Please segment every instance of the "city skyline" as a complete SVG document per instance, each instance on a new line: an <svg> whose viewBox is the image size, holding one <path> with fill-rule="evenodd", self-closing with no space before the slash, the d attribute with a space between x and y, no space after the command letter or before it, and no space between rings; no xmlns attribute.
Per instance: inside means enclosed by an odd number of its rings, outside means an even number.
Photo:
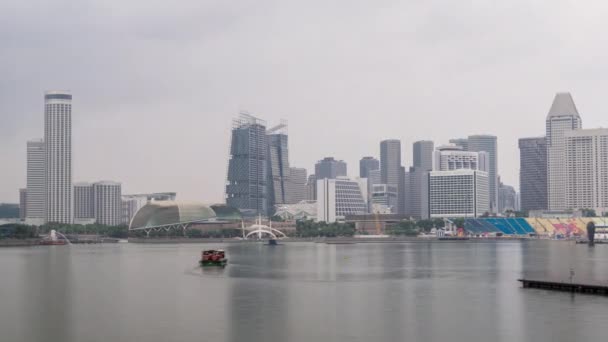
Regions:
<svg viewBox="0 0 608 342"><path fill-rule="evenodd" d="M320 13L295 4L276 4L263 1L257 4L263 13L252 18L249 5L218 4L214 6L188 1L183 7L148 3L107 4L110 11L87 10L87 20L70 16L69 3L40 4L35 11L21 3L0 4L0 23L5 43L2 56L12 62L0 66L4 78L0 82L0 156L4 165L0 186L0 202L18 203L18 188L25 186L25 141L41 137L42 128L40 95L47 89L70 89L73 94L73 129L74 182L99 179L121 180L125 192L177 191L183 199L210 202L223 201L230 118L245 108L273 123L286 118L290 124L291 163L312 171L315 162L328 154L351 164L350 177L361 156L377 156L377 142L389 138L401 139L405 168L411 159L409 147L416 140L432 140L438 146L457 136L489 134L498 136L500 174L504 183L518 187L518 138L542 135L549 104L556 92L571 91L587 127L607 126L602 102L608 71L587 56L602 56L601 35L594 25L600 25L605 4L591 4L577 8L574 18L570 6L520 3L499 4L482 10L437 2L418 4L390 4L388 8L368 8L362 3L345 9L331 6ZM139 12L164 16L168 29L161 29L149 20L131 20ZM184 162L193 163L190 168L167 168ZM395 20L400 12L417 20ZM316 30L303 29L314 18ZM510 19L516 16L521 24L514 28ZM255 46L264 53L243 52ZM114 161L99 166L99 158ZM126 16L109 16L115 9ZM203 25L198 18L215 18ZM299 44L302 38L314 44Z"/></svg>
<svg viewBox="0 0 608 342"><path fill-rule="evenodd" d="M408 168L415 164L410 160L414 158L414 154L410 152L408 156L408 149L402 149L401 154L401 159L405 158L404 157L409 159L409 163L407 159L402 163L404 167ZM222 202L225 198L219 198L215 200L210 200L207 198L196 197L196 194L192 199L202 200L208 202ZM459 143L462 139L447 138L442 140L446 142ZM498 176L502 176L502 174L509 174L510 169L505 171L502 167L498 169ZM513 183L504 183L514 186L519 192L519 176L517 179L518 181ZM346 174L350 177L355 177L358 172L357 170L352 170ZM376 154L370 153L369 155L375 158L380 159L380 150ZM311 170L311 174L314 174L314 166L312 167L303 167L306 171ZM19 188L16 189L17 194L16 198L18 203L19 197ZM86 178L76 176L75 180L88 179ZM435 142L435 141L429 139L425 139L426 141ZM415 140L412 144L412 147L416 142ZM400 139L396 139L394 140L403 141ZM9 202L11 201L0 201L1 202ZM375 143L377 144L383 141L380 141ZM500 137L498 137L498 141L500 141ZM26 187L25 183L22 187ZM153 183L150 187L154 187ZM410 140L409 138L404 140ZM437 144L438 147L441 144ZM499 155L499 161L500 159L500 153ZM347 162L348 165L351 162ZM352 164L358 164L357 162ZM136 190L131 192L137 192ZM485 135L483 134L477 134L480 135ZM387 140L392 140L390 139L384 139ZM104 178L103 176L99 178ZM30 140L36 140L32 139ZM292 159L298 159L297 158Z"/></svg>

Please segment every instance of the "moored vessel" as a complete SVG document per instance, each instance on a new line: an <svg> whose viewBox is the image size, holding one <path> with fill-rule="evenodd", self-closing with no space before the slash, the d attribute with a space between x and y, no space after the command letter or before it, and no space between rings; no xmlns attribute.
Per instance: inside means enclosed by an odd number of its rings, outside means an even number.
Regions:
<svg viewBox="0 0 608 342"><path fill-rule="evenodd" d="M225 256L225 252L222 250L206 250L201 253L201 258L199 262L200 266L216 266L225 267L228 261L228 260Z"/></svg>

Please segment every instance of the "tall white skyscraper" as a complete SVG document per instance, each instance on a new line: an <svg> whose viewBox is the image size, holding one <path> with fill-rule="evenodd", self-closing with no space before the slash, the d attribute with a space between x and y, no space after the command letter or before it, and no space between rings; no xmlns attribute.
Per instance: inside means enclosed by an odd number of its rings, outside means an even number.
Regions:
<svg viewBox="0 0 608 342"><path fill-rule="evenodd" d="M72 158L71 129L72 95L64 91L47 91L45 95L45 134L44 138L46 158L45 165L46 187L45 191L46 203L46 222L73 223L73 199L72 176Z"/></svg>
<svg viewBox="0 0 608 342"><path fill-rule="evenodd" d="M94 216L98 224L114 226L119 225L123 222L122 215L122 207L121 184L116 182L106 181L102 181L93 184L94 208Z"/></svg>
<svg viewBox="0 0 608 342"><path fill-rule="evenodd" d="M550 210L563 210L568 209L567 198L566 199L567 189L566 144L566 133L581 128L582 125L580 117L570 93L557 93L554 99L551 107L546 119L547 164L548 205Z"/></svg>
<svg viewBox="0 0 608 342"><path fill-rule="evenodd" d="M608 129L599 128L597 129L583 129L566 132L565 137L567 178L566 197L566 206L570 209L594 209L599 216L608 212Z"/></svg>
<svg viewBox="0 0 608 342"><path fill-rule="evenodd" d="M27 170L26 211L26 219L33 224L40 224L44 223L46 218L45 211L45 145L43 139L33 140L27 142Z"/></svg>

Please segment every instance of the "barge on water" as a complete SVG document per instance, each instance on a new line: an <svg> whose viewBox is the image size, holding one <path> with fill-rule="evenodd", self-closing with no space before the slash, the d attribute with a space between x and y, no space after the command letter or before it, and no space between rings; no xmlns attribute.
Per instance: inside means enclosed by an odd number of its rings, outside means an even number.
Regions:
<svg viewBox="0 0 608 342"><path fill-rule="evenodd" d="M201 253L201 258L199 262L200 266L216 266L225 267L228 261L228 260L225 256L225 252L222 250L206 250Z"/></svg>
<svg viewBox="0 0 608 342"><path fill-rule="evenodd" d="M532 288L566 292L570 292L590 294L603 295L608 296L608 286L604 285L596 284L586 284L567 282L545 281L540 280L522 279L517 280L523 284L523 288Z"/></svg>

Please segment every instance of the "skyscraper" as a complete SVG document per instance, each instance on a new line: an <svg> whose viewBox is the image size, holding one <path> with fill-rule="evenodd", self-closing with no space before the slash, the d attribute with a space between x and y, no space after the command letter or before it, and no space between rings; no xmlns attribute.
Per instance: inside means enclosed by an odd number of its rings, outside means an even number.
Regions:
<svg viewBox="0 0 608 342"><path fill-rule="evenodd" d="M517 203L517 194L514 187L502 183L499 178L498 204L498 213L504 213L509 210L514 211L519 210Z"/></svg>
<svg viewBox="0 0 608 342"><path fill-rule="evenodd" d="M274 210L274 205L285 204L294 204L306 199L306 169L300 168L290 167L287 128L287 123L283 120L280 124L267 130L268 152L268 175L269 197L268 201L269 209Z"/></svg>
<svg viewBox="0 0 608 342"><path fill-rule="evenodd" d="M608 129L600 128L596 129L582 129L571 131L565 133L566 163L567 172L566 191L566 206L570 209L594 209L598 215L602 215L608 211Z"/></svg>
<svg viewBox="0 0 608 342"><path fill-rule="evenodd" d="M414 142L413 147L413 167L428 171L432 170L433 159L434 143L433 141L424 141L420 141Z"/></svg>
<svg viewBox="0 0 608 342"><path fill-rule="evenodd" d="M73 220L72 165L72 134L71 129L72 95L64 91L47 91L45 95L45 134L44 138L45 154L45 189L46 221L71 224Z"/></svg>
<svg viewBox="0 0 608 342"><path fill-rule="evenodd" d="M520 186L521 210L525 211L536 210L544 210L548 209L547 178L547 141L545 137L541 137L523 138L519 139L520 159Z"/></svg>
<svg viewBox="0 0 608 342"><path fill-rule="evenodd" d="M557 93L554 99L546 119L547 161L548 206L550 210L561 210L568 209L566 197L567 183L566 152L566 133L581 128L582 124L580 117L570 93Z"/></svg>
<svg viewBox="0 0 608 342"><path fill-rule="evenodd" d="M97 223L100 224L114 226L122 224L122 210L121 187L120 183L108 181L102 181L93 184L94 202L94 215Z"/></svg>
<svg viewBox="0 0 608 342"><path fill-rule="evenodd" d="M286 198L286 204L295 204L307 199L307 190L306 186L307 180L307 171L305 168L289 167L289 177L287 185Z"/></svg>
<svg viewBox="0 0 608 342"><path fill-rule="evenodd" d="M453 144L462 148L462 150L467 151L468 149L469 143L467 138L457 138L453 139L450 139L448 143Z"/></svg>
<svg viewBox="0 0 608 342"><path fill-rule="evenodd" d="M25 220L27 211L27 189L23 188L19 188L19 200L20 198L19 207L19 217L21 221Z"/></svg>
<svg viewBox="0 0 608 342"><path fill-rule="evenodd" d="M442 217L476 217L489 211L489 185L488 176L489 162L488 153L463 151L459 145L439 146L434 153L434 166L429 175L429 212L431 218Z"/></svg>
<svg viewBox="0 0 608 342"><path fill-rule="evenodd" d="M380 167L380 162L375 158L370 156L366 156L361 159L359 163L360 172L359 173L359 177L364 178L369 178L369 172L373 170L378 170Z"/></svg>
<svg viewBox="0 0 608 342"><path fill-rule="evenodd" d="M46 156L45 151L45 145L43 140L32 140L27 142L27 164L26 217L30 222L39 224L44 223L46 219L45 208L46 197L45 196L45 160Z"/></svg>
<svg viewBox="0 0 608 342"><path fill-rule="evenodd" d="M267 135L268 145L268 174L269 178L268 185L269 189L268 194L268 201L270 206L277 204L283 204L288 203L287 196L287 189L289 181L288 139L287 133L283 130L284 125L281 125L268 130L273 133Z"/></svg>
<svg viewBox="0 0 608 342"><path fill-rule="evenodd" d="M80 219L90 219L95 217L94 194L93 185L89 183L80 182L74 184L74 218L76 222Z"/></svg>
<svg viewBox="0 0 608 342"><path fill-rule="evenodd" d="M487 152L489 160L489 168L488 172L490 195L490 209L492 212L496 212L498 208L498 164L497 137L492 135L472 135L468 137L468 146L467 150L473 152Z"/></svg>
<svg viewBox="0 0 608 342"><path fill-rule="evenodd" d="M309 174L306 184L306 190L307 188L306 195L306 199L309 200L316 200L317 198L317 187L316 176L315 174L311 174L310 176Z"/></svg>
<svg viewBox="0 0 608 342"><path fill-rule="evenodd" d="M401 162L401 149L400 140L392 139L380 141L380 157L381 183L390 185L397 186L399 185L399 181Z"/></svg>
<svg viewBox="0 0 608 342"><path fill-rule="evenodd" d="M341 160L337 160L332 157L326 157L315 164L315 175L317 180L324 179L333 179L339 177L346 177L347 173L347 164Z"/></svg>
<svg viewBox="0 0 608 342"><path fill-rule="evenodd" d="M410 169L408 178L409 182L406 193L406 214L417 219L425 219L429 218L428 195L428 188L429 174L433 166L433 157L434 143L431 141L418 141L413 144L413 165Z"/></svg>
<svg viewBox="0 0 608 342"><path fill-rule="evenodd" d="M232 133L226 190L226 205L240 209L244 214L255 215L260 214L267 215L269 210L268 201L268 163L267 159L268 149L266 131L266 122L247 113L241 113L239 117L233 121Z"/></svg>

